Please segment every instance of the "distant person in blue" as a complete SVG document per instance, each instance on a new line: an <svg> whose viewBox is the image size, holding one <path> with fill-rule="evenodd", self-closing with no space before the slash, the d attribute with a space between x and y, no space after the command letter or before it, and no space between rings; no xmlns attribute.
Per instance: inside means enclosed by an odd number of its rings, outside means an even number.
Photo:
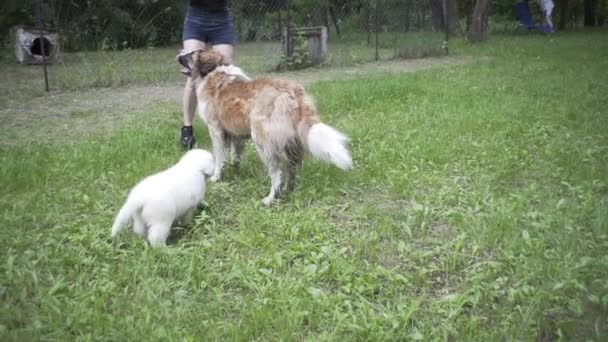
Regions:
<svg viewBox="0 0 608 342"><path fill-rule="evenodd" d="M233 59L233 50L235 39L233 28L233 19L225 0L189 0L189 3L183 26L183 49L182 53L186 53L198 50L203 49L208 45L224 56L227 63L232 63ZM182 105L183 105L183 126L181 130L181 134L180 143L185 150L193 149L195 142L192 124L197 102L190 75L185 70L184 72L188 77L185 86Z"/></svg>
<svg viewBox="0 0 608 342"><path fill-rule="evenodd" d="M540 5L545 23L547 25L551 32L553 31L552 14L553 8L554 8L554 4L552 0L538 0L539 5Z"/></svg>

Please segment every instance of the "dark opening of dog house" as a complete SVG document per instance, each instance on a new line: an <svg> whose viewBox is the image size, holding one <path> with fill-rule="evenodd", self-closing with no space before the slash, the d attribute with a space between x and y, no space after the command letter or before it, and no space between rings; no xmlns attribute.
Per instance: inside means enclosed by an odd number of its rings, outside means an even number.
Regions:
<svg viewBox="0 0 608 342"><path fill-rule="evenodd" d="M43 55L47 57L51 56L51 52L53 48L53 47L52 43L46 38L44 36L41 40L41 38L35 38L30 49L31 54L36 55Z"/></svg>
<svg viewBox="0 0 608 342"><path fill-rule="evenodd" d="M15 55L19 63L24 64L42 64L44 55L45 62L49 64L54 64L60 62L60 54L59 37L56 32L49 30L40 31L34 28L22 26L17 26L12 28L12 39L15 50Z"/></svg>

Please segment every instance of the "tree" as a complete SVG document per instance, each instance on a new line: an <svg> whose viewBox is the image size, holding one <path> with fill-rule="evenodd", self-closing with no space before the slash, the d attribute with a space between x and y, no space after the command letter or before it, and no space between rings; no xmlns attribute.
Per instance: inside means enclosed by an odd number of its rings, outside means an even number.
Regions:
<svg viewBox="0 0 608 342"><path fill-rule="evenodd" d="M447 22L450 35L451 34L457 34L459 27L458 7L457 0L430 0L431 11L431 15L433 26L436 30L441 31L445 30L446 12L447 10Z"/></svg>
<svg viewBox="0 0 608 342"><path fill-rule="evenodd" d="M597 0L584 0L584 26L591 27L596 26L596 16Z"/></svg>
<svg viewBox="0 0 608 342"><path fill-rule="evenodd" d="M599 0L599 6L598 4L599 10L597 14L597 26L603 26L605 22L606 12L608 11L608 7L606 1L607 0Z"/></svg>
<svg viewBox="0 0 608 342"><path fill-rule="evenodd" d="M489 0L476 0L473 10L471 25L469 33L469 39L473 42L481 42L487 38L488 23L488 19L490 3Z"/></svg>
<svg viewBox="0 0 608 342"><path fill-rule="evenodd" d="M431 16L432 20L433 28L438 31L444 31L445 27L445 21L443 4L443 0L433 0L429 2L431 12Z"/></svg>
<svg viewBox="0 0 608 342"><path fill-rule="evenodd" d="M559 3L560 9L560 17L558 26L560 30L565 30L568 21L569 13L569 0L563 0Z"/></svg>
<svg viewBox="0 0 608 342"><path fill-rule="evenodd" d="M448 26L449 32L451 35L455 35L459 33L460 29L459 20L458 5L457 0L447 0Z"/></svg>

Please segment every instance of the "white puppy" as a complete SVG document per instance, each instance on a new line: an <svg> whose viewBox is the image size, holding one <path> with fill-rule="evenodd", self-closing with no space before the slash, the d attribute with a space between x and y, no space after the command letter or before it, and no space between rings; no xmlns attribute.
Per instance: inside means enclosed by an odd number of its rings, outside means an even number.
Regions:
<svg viewBox="0 0 608 342"><path fill-rule="evenodd" d="M172 224L178 219L182 219L188 223L192 222L195 209L204 200L205 186L205 176L211 176L214 172L214 163L212 154L204 150L198 149L193 149L184 154L177 164L166 170L148 177L137 184L130 192L126 202L118 213L112 228L112 237L116 236L132 218L134 231L144 239L147 233L148 240L152 246L164 246Z"/></svg>

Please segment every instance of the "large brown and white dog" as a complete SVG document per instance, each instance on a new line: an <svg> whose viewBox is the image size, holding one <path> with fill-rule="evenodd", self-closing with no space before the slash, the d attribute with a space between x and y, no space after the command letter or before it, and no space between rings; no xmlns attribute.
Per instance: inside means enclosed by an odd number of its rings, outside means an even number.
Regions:
<svg viewBox="0 0 608 342"><path fill-rule="evenodd" d="M226 146L231 142L236 163L240 158L243 147L243 139L250 136L255 145L257 153L267 168L271 179L271 191L262 201L266 205L270 205L280 193L292 189L296 171L306 152L318 159L331 163L344 170L352 168L352 160L346 145L347 137L333 128L321 122L314 104L301 85L292 81L274 78L261 78L252 80L246 76L240 68L225 63L222 55L210 49L205 49L178 56L178 61L190 70L195 84L199 115L207 125L213 146L215 169L211 181L220 180L226 154Z"/></svg>

